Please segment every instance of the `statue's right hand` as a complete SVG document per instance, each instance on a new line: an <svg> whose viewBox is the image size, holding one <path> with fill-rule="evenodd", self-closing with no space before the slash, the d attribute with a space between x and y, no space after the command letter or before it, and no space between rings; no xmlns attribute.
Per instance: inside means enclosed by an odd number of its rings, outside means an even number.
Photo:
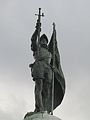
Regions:
<svg viewBox="0 0 90 120"><path fill-rule="evenodd" d="M35 27L37 30L41 27L41 23L39 23L38 19Z"/></svg>

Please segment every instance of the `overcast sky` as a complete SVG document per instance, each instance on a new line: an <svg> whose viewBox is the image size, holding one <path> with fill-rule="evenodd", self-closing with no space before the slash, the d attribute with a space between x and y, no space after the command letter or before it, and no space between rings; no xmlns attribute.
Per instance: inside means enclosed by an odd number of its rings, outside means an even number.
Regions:
<svg viewBox="0 0 90 120"><path fill-rule="evenodd" d="M65 76L66 82L66 91L64 99L61 105L54 111L54 115L64 120L90 120L90 0L33 0L0 0L0 120L22 120L25 114L30 111L34 111L34 82L32 81L30 69L29 69L28 65L33 62L33 57L32 52L30 49L30 38L32 34L35 29L35 25L37 18L34 14L39 12L37 11L40 6L45 14L45 16L42 20L42 33L45 33L48 37L50 39L52 32L52 23L55 22L56 24L57 35L58 45L61 57L61 63L63 71Z"/></svg>

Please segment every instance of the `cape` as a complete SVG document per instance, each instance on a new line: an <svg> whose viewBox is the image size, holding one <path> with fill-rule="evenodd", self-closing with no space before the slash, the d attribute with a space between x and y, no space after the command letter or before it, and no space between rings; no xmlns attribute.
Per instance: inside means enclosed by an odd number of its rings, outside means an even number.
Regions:
<svg viewBox="0 0 90 120"><path fill-rule="evenodd" d="M65 92L65 80L63 72L61 67L60 60L60 55L58 49L56 37L56 30L54 30L52 34L51 39L48 46L49 51L53 54L53 44L55 44L55 62L54 77L54 101L53 108L54 106L53 110L58 107L61 103L63 99ZM51 64L52 67L53 65L53 57L50 64ZM52 98L51 96L49 101L50 103L49 104L53 103L52 102L51 98ZM51 106L49 109L50 113L51 111ZM53 43L53 39L55 42L56 43Z"/></svg>

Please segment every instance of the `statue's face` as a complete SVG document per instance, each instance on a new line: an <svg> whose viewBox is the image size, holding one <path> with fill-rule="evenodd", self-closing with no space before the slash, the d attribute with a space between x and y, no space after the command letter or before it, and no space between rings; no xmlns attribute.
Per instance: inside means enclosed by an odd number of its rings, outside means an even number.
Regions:
<svg viewBox="0 0 90 120"><path fill-rule="evenodd" d="M47 46L47 41L44 37L42 40L41 38L40 44L46 44Z"/></svg>

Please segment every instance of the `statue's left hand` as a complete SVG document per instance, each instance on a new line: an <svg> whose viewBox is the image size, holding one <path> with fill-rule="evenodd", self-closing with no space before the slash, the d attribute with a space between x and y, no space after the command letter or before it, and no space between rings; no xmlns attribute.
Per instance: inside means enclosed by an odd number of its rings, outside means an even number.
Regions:
<svg viewBox="0 0 90 120"><path fill-rule="evenodd" d="M33 64L29 64L29 67L32 68L33 66Z"/></svg>

